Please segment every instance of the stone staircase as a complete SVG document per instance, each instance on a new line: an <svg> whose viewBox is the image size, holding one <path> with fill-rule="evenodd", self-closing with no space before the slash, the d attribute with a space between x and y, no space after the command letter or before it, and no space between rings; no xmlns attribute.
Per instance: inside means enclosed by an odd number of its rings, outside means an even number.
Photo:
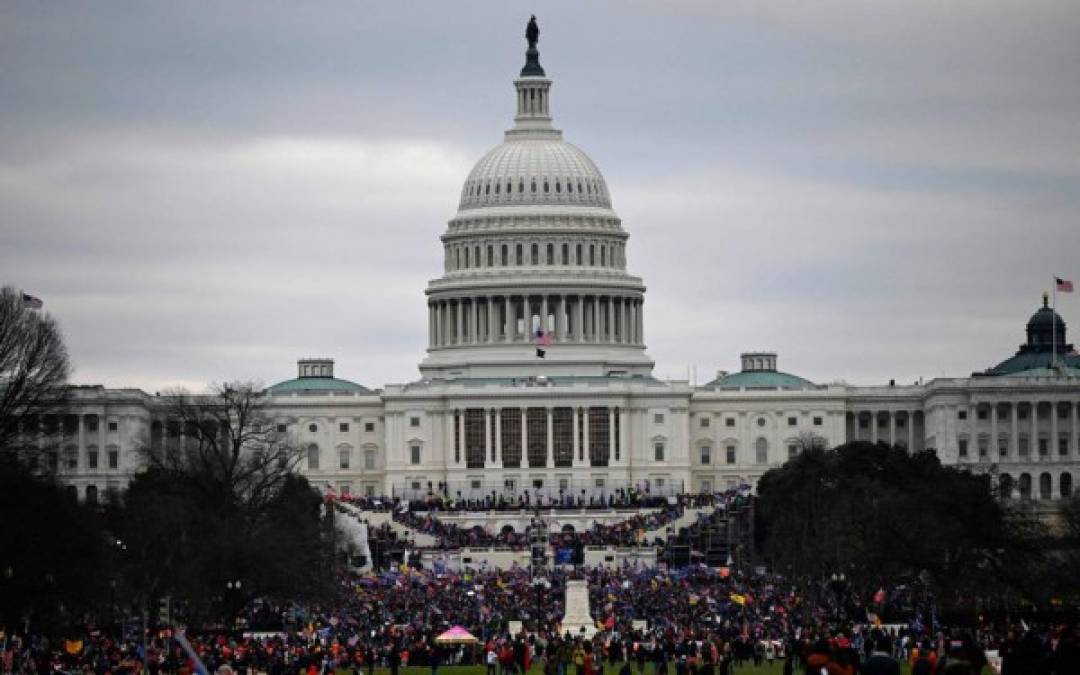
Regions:
<svg viewBox="0 0 1080 675"><path fill-rule="evenodd" d="M356 517L362 519L366 519L371 527L376 528L388 523L390 528L402 536L409 535L418 547L429 548L437 546L438 542L436 537L418 531L394 520L391 513L383 511L363 511L351 505L346 505L346 509Z"/></svg>
<svg viewBox="0 0 1080 675"><path fill-rule="evenodd" d="M670 523L651 530L646 530L646 536L651 541L654 537L666 535L666 529L671 528L673 532L677 534L680 528L687 527L695 523L699 514L711 511L712 507L695 507L691 508L686 508L683 515Z"/></svg>

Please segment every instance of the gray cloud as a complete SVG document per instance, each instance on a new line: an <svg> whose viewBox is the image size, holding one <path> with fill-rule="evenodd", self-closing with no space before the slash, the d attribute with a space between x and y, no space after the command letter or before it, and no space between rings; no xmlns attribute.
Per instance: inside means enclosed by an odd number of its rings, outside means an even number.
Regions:
<svg viewBox="0 0 1080 675"><path fill-rule="evenodd" d="M413 379L426 342L423 285L442 271L440 235L470 166L511 124L511 79L522 62L522 28L529 11L540 13L542 61L554 79L555 122L600 164L631 237L630 265L649 284L647 337L660 374L683 378L692 363L702 381L716 368L735 368L740 349L780 349L782 367L818 380L867 382L969 373L1011 354L1052 272L1080 277L1080 92L1074 84L1080 61L1080 10L1071 2L1007 4L960 2L879 3L455 3L451 5L232 3L209 10L195 5L5 3L0 9L0 279L34 291L62 322L77 366L76 381L158 389L237 377L274 381L291 376L296 356L335 355L342 375L372 386ZM1080 317L1074 298L1061 299L1066 320Z"/></svg>

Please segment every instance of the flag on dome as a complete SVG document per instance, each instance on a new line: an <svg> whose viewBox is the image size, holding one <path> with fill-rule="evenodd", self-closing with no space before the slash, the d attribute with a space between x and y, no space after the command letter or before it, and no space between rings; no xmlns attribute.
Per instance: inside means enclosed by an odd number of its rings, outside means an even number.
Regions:
<svg viewBox="0 0 1080 675"><path fill-rule="evenodd" d="M22 297L24 307L37 310L43 309L43 301L37 297L24 293L23 292Z"/></svg>
<svg viewBox="0 0 1080 675"><path fill-rule="evenodd" d="M1070 293L1074 291L1074 286L1072 280L1067 280L1057 277L1055 277L1056 290L1059 292L1066 292Z"/></svg>

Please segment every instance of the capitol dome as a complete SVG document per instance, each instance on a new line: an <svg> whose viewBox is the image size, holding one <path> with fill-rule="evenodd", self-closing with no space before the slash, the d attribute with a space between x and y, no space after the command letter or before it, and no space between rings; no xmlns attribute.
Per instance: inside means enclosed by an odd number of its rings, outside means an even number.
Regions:
<svg viewBox="0 0 1080 675"><path fill-rule="evenodd" d="M511 137L507 141L492 149L479 160L468 176L462 190L459 208L463 210L487 206L558 204L611 208L611 203L605 181L595 163L579 148L558 138Z"/></svg>

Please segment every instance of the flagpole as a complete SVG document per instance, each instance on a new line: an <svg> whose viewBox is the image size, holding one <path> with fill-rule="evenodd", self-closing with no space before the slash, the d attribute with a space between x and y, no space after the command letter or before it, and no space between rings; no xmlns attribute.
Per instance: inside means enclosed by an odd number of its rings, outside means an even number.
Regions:
<svg viewBox="0 0 1080 675"><path fill-rule="evenodd" d="M1051 319L1052 337L1051 376L1056 373L1056 318L1057 320L1056 304L1057 278L1055 274L1052 283L1052 315Z"/></svg>

